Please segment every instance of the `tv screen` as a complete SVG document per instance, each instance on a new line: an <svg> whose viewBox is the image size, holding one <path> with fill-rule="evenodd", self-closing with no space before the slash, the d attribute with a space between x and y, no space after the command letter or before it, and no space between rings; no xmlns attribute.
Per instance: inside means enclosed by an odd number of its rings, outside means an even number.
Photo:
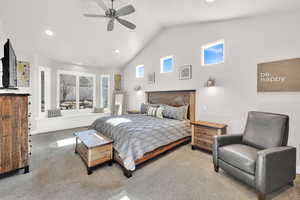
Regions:
<svg viewBox="0 0 300 200"><path fill-rule="evenodd" d="M17 61L16 56L11 44L10 40L9 40L5 43L4 48L4 57L2 58L3 68L2 72L3 70L2 84L4 88L16 88L17 86Z"/></svg>

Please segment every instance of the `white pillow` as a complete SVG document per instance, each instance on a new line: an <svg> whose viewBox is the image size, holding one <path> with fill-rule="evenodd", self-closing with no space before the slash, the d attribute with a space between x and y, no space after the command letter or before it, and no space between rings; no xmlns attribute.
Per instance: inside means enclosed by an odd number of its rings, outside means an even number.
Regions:
<svg viewBox="0 0 300 200"><path fill-rule="evenodd" d="M159 118L163 118L163 108L161 107L149 107L147 113L148 116L158 117Z"/></svg>

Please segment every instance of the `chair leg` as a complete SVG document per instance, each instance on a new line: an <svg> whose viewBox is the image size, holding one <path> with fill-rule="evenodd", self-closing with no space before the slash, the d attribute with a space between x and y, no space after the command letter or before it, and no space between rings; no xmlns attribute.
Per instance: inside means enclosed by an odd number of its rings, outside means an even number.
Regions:
<svg viewBox="0 0 300 200"><path fill-rule="evenodd" d="M218 174L219 170L219 166L218 165L214 165L214 169L216 173L217 172Z"/></svg>
<svg viewBox="0 0 300 200"><path fill-rule="evenodd" d="M266 194L265 194L258 192L257 195L258 196L258 200L266 200Z"/></svg>

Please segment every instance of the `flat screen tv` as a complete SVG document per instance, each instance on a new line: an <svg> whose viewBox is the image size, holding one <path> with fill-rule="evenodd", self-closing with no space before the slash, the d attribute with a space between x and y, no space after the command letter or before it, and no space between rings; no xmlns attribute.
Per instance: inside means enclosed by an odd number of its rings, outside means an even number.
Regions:
<svg viewBox="0 0 300 200"><path fill-rule="evenodd" d="M2 69L3 73L2 78L2 82L3 88L12 89L16 89L17 85L17 61L15 53L12 47L12 45L9 39L8 39L4 46L4 57L0 60L2 60L2 64L3 68Z"/></svg>

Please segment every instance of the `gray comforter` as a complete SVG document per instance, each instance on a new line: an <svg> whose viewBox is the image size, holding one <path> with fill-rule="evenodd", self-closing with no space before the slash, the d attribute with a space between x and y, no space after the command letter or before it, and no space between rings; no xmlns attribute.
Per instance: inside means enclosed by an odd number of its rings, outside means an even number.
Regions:
<svg viewBox="0 0 300 200"><path fill-rule="evenodd" d="M154 150L160 147L168 144L178 140L190 135L190 126L188 121L182 121L170 119L162 119L154 117L143 115L124 115L118 116L103 117L96 120L90 127L90 129L94 129L98 131L108 137L114 140L114 149L117 150L124 163L124 167L129 170L135 170L135 165L134 161L142 157L146 153Z"/></svg>

